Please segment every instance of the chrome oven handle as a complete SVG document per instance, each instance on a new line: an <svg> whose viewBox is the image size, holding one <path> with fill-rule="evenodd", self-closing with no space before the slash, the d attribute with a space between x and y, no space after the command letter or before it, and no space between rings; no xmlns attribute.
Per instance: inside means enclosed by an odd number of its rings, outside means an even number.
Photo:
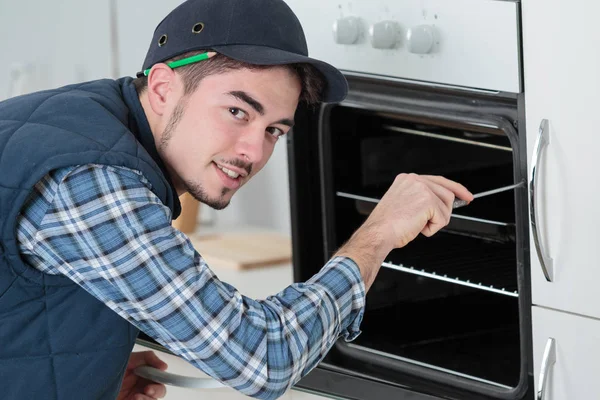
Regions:
<svg viewBox="0 0 600 400"><path fill-rule="evenodd" d="M548 380L549 369L555 363L556 359L556 352L555 339L549 338L546 345L542 361L539 378L539 384L537 393L536 400L545 400L546 389Z"/></svg>
<svg viewBox="0 0 600 400"><path fill-rule="evenodd" d="M196 389L216 389L225 387L225 385L209 377L208 378L192 377L170 373L147 365L139 366L134 370L134 374L144 378L155 382L173 386Z"/></svg>
<svg viewBox="0 0 600 400"><path fill-rule="evenodd" d="M548 124L548 120L544 119L540 124L539 131L535 146L535 150L532 159L532 165L530 181L530 194L529 198L530 202L530 214L531 226L536 249L543 273L548 282L553 282L553 260L547 254L542 247L540 235L538 228L539 219L537 213L537 193L536 191L538 175L538 167L540 160L543 147L549 143Z"/></svg>

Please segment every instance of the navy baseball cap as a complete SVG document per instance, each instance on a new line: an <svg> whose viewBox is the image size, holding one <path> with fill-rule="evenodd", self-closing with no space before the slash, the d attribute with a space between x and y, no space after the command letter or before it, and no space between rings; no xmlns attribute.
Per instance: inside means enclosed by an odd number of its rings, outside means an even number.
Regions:
<svg viewBox="0 0 600 400"><path fill-rule="evenodd" d="M142 67L142 72L156 64L187 52L204 49L211 50L233 59L251 64L276 65L299 63L308 63L317 68L325 77L326 83L322 101L327 102L339 102L347 96L348 84L343 74L335 67L325 62L309 57L306 40L303 29L297 17L283 0L187 0L171 11L156 27L151 43Z"/></svg>

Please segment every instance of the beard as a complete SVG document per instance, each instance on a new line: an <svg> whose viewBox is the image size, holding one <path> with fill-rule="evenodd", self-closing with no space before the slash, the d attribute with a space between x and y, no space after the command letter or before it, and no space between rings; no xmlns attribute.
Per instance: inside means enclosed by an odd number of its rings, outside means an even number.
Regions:
<svg viewBox="0 0 600 400"><path fill-rule="evenodd" d="M230 199L226 199L225 195L231 190L227 188L223 188L219 197L217 198L212 198L208 196L201 183L197 182L186 181L184 184L186 190L193 198L202 203L216 210L221 210L227 207L230 203Z"/></svg>
<svg viewBox="0 0 600 400"><path fill-rule="evenodd" d="M223 209L230 204L230 199L226 201L225 197L231 190L231 189L224 187L221 191L219 198L210 198L204 189L204 188L200 182L184 181L184 185L188 193L198 201L205 204L214 209L219 210ZM245 162L239 159L235 159L227 160L221 159L220 162L225 165L231 165L245 170L248 176L250 176L252 172L253 164Z"/></svg>

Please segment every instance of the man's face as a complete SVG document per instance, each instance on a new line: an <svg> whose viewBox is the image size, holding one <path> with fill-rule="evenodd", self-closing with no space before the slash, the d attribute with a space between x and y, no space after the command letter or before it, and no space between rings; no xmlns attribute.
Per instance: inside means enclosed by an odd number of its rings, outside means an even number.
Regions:
<svg viewBox="0 0 600 400"><path fill-rule="evenodd" d="M202 80L195 91L187 96L172 96L162 118L162 133L157 138L157 146L160 156L165 162L178 192L187 191L199 201L217 209L226 207L236 191L262 169L270 157L279 136L286 134L291 128L301 89L299 78L286 69L281 67L263 70L235 70L220 74L210 75ZM179 87L174 93L183 92L181 79L177 76Z"/></svg>

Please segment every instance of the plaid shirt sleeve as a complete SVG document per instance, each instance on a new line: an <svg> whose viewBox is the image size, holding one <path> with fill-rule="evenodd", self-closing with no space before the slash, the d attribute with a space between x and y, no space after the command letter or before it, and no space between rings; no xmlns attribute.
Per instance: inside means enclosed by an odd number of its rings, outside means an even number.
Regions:
<svg viewBox="0 0 600 400"><path fill-rule="evenodd" d="M39 182L24 208L18 222L18 238L24 258L32 266L47 273L66 275L135 326L215 379L251 397L270 399L279 397L318 364L339 337L351 342L359 333L365 304L365 289L357 265L348 258L333 258L309 281L293 284L261 301L242 296L234 287L218 279L185 235L172 227L170 212L151 191L149 182L137 171L111 166L87 165L55 171Z"/></svg>

